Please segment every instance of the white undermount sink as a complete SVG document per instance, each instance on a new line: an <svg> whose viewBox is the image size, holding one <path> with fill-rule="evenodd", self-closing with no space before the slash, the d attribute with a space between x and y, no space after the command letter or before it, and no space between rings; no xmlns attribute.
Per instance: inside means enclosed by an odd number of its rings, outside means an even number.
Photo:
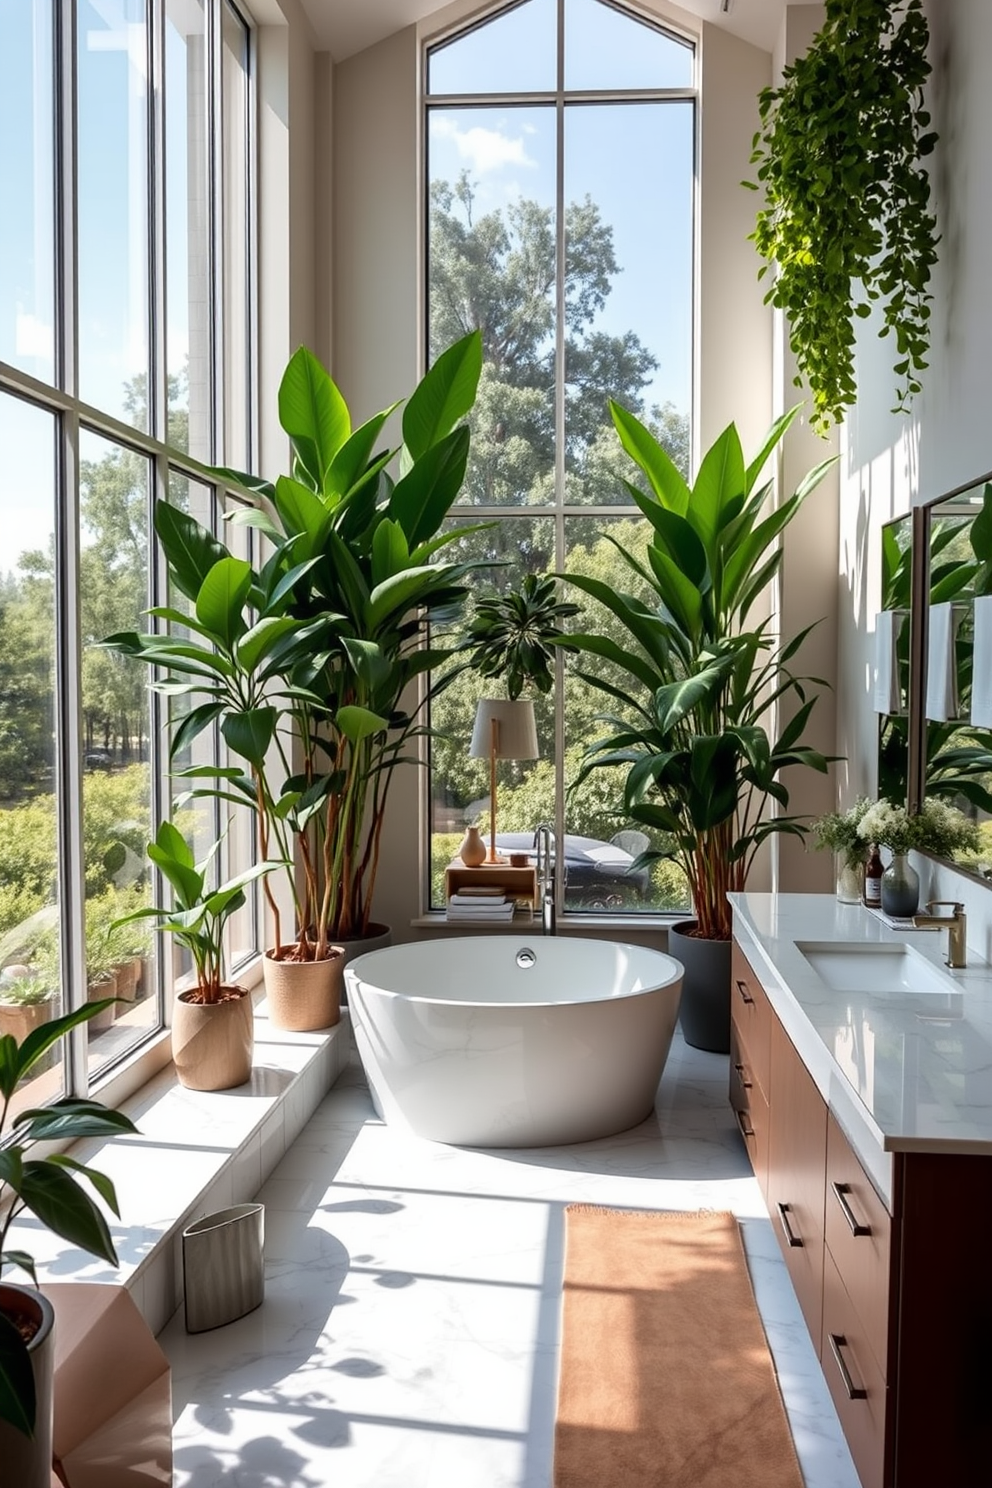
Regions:
<svg viewBox="0 0 992 1488"><path fill-rule="evenodd" d="M840 992L859 992L879 995L952 993L961 991L955 982L908 945L855 942L817 942L797 941L796 946L820 979L833 990Z"/></svg>

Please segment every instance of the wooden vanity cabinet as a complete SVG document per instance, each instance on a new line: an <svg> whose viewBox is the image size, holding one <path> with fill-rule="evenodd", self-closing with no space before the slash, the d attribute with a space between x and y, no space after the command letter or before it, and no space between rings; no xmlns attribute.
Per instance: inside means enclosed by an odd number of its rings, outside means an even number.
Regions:
<svg viewBox="0 0 992 1488"><path fill-rule="evenodd" d="M730 1090L735 1112L744 1109L756 1128L765 1119L764 1170L755 1167L822 1368L864 1488L992 1488L992 1156L911 1152L893 1153L891 1205L882 1201L780 1022L739 946L735 941ZM752 1078L746 1091L735 1061L746 1072L766 1068L764 1083ZM755 1058L751 1042L763 1049L766 1024L768 1059Z"/></svg>
<svg viewBox="0 0 992 1488"><path fill-rule="evenodd" d="M770 1084L770 1032L773 1015L766 993L756 978L738 944L734 942L732 949L732 996L730 1074L730 1099L753 1169L766 1198L768 1166L770 1124L767 1094Z"/></svg>
<svg viewBox="0 0 992 1488"><path fill-rule="evenodd" d="M777 1018L773 1017L771 1028L770 1136L766 1200L771 1219L811 1336L816 1340L820 1337L822 1310L824 1226L824 1182L827 1134L826 1107L814 1083Z"/></svg>

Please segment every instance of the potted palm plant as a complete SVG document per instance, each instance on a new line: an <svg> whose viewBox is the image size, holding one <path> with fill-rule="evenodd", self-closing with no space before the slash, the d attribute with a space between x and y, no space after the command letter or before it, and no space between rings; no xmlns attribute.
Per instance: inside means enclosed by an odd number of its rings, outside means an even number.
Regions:
<svg viewBox="0 0 992 1488"><path fill-rule="evenodd" d="M151 611L170 628L162 634L117 633L102 643L162 670L164 690L188 692L192 706L172 735L174 761L203 729L218 723L235 765L177 769L195 794L214 794L254 811L261 856L278 858L287 868L295 925L284 937L277 898L267 885L274 943L264 959L268 986L277 971L336 959L336 947L369 933L387 794L395 771L421 732L428 700L446 684L439 667L455 648L424 648L429 622L453 617L465 601L470 563L439 561L440 550L474 528L441 529L464 480L470 436L463 420L473 404L481 365L481 339L475 332L440 355L404 405L401 449L375 448L394 404L355 429L342 395L320 362L303 347L292 357L281 383L278 410L293 451L292 472L272 482L224 469L216 474L249 490L254 503L235 518L262 531L270 554L259 570L234 555L189 515L160 502L154 526L167 561L170 585L191 602L191 614L167 606ZM280 1027L321 1026L294 1022L284 1001ZM399 457L396 479L386 469Z"/></svg>
<svg viewBox="0 0 992 1488"><path fill-rule="evenodd" d="M817 697L790 666L809 629L783 642L775 639L769 619L751 620L783 562L778 539L830 466L830 459L813 468L794 493L772 510L766 506L773 483L757 485L760 474L799 410L795 408L774 423L754 460L746 465L737 428L731 423L707 452L691 489L656 438L631 413L611 402L612 417L621 442L644 478L646 489L627 485L651 529L646 563L620 547L642 596L623 593L585 575L567 575L567 581L608 608L630 638L625 646L596 633L571 634L569 644L612 665L609 675L582 672L585 679L621 706L605 717L605 735L590 747L579 779L603 766L624 771L624 812L643 827L667 834L672 846L666 853L650 847L635 860L635 870L664 855L676 858L689 880L694 918L671 927L669 945L686 967L681 1015L685 1038L695 1046L726 1051L729 1045L731 907L726 895L744 888L757 851L774 834L804 835L805 827L788 809L789 793L780 775L790 765L827 771L828 758L801 742ZM778 815L765 814L768 801L777 803Z"/></svg>
<svg viewBox="0 0 992 1488"><path fill-rule="evenodd" d="M11 1228L22 1214L29 1213L58 1236L116 1266L117 1256L105 1217L79 1180L84 1177L116 1216L118 1210L114 1186L108 1178L59 1151L37 1156L38 1143L70 1141L137 1130L126 1115L90 1100L67 1096L43 1108L14 1109L14 1094L61 1037L77 1025L101 1014L102 1004L92 1003L37 1027L19 1043L10 1033L0 1037L0 1135L5 1139L0 1156L0 1271L15 1267L31 1277L35 1290L5 1282L0 1287L0 1461L4 1480L21 1488L50 1488L52 1455L53 1310L38 1290L33 1256L21 1249L7 1248Z"/></svg>
<svg viewBox="0 0 992 1488"><path fill-rule="evenodd" d="M284 865L274 861L261 862L220 886L212 887L210 867L220 842L215 843L205 860L198 864L189 845L171 821L161 823L155 841L147 845L148 856L170 885L174 901L171 907L143 906L112 924L111 933L133 922L153 917L156 931L169 934L192 958L194 985L178 993L172 1009L172 1053L178 1079L185 1087L197 1090L222 1090L242 1084L250 1078L253 1050L253 1009L248 989L224 982L224 933L228 919L246 904L245 886Z"/></svg>

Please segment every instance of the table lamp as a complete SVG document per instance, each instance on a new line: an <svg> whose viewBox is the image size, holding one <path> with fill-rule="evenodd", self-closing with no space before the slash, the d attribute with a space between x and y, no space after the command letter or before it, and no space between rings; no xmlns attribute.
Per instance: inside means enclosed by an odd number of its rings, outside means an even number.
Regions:
<svg viewBox="0 0 992 1488"><path fill-rule="evenodd" d="M485 698L478 701L469 757L490 759L490 822L488 863L502 862L496 852L496 817L497 759L525 760L539 758L539 751L532 699L506 700Z"/></svg>

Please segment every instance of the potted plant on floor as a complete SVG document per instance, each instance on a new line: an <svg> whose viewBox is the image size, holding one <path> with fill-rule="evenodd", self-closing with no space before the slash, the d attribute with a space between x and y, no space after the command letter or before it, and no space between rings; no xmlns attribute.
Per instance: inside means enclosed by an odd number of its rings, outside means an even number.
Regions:
<svg viewBox="0 0 992 1488"><path fill-rule="evenodd" d="M605 718L605 736L589 747L580 778L602 767L624 771L624 813L647 829L670 835L671 851L645 850L632 865L635 871L662 856L676 857L689 881L694 917L671 928L669 946L686 968L680 1017L687 1040L698 1047L726 1051L729 1045L731 907L726 895L744 888L757 850L775 834L804 835L804 824L788 812L789 793L780 775L789 765L827 771L828 758L801 742L816 698L790 666L809 629L786 641L775 640L769 619L748 623L754 606L764 597L783 563L778 539L834 461L819 463L784 502L768 510L772 481L758 487L758 478L799 410L793 409L774 424L755 458L746 465L737 428L731 423L707 452L691 489L655 436L630 413L611 402L612 418L622 443L645 479L646 490L627 486L651 528L646 565L624 548L619 549L646 598L619 592L587 575L565 575L567 581L608 608L630 640L624 647L600 633L571 634L569 644L612 665L611 675L580 674L622 708ZM793 709L776 729L775 710ZM775 801L781 814L766 815L768 801Z"/></svg>
<svg viewBox="0 0 992 1488"><path fill-rule="evenodd" d="M250 993L242 986L229 984L223 979L224 951L223 940L226 923L246 903L245 886L285 865L272 861L260 863L218 887L210 887L210 866L220 843L216 842L205 860L197 865L191 847L171 822L162 822L154 842L147 845L148 856L172 888L172 907L145 906L116 921L113 929L152 917L157 931L169 934L191 956L195 985L178 993L172 1008L172 1053L179 1083L190 1089L216 1091L240 1085L250 1079L253 1051L253 1011Z"/></svg>
<svg viewBox="0 0 992 1488"><path fill-rule="evenodd" d="M271 553L260 570L237 558L189 515L160 502L154 526L166 558L170 584L192 602L191 615L169 607L152 610L172 631L157 635L117 634L102 643L161 669L169 693L185 687L194 705L172 734L173 760L205 729L218 723L231 757L241 764L180 769L194 793L213 794L254 811L260 852L286 863L295 921L292 937L283 937L277 898L267 890L275 941L265 959L267 980L274 969L328 961L335 947L369 933L386 800L395 769L423 729L424 708L446 682L437 669L454 648L424 649L429 622L453 616L465 601L470 564L438 561L440 551L472 528L441 530L464 478L470 436L463 420L473 404L481 365L481 339L473 333L440 355L402 410L402 448L375 451L391 407L353 430L349 410L328 373L304 347L291 358L279 390L280 419L293 447L292 473L272 483L225 469L215 473L250 490L257 503L236 518L263 531ZM398 478L387 472L398 455Z"/></svg>
<svg viewBox="0 0 992 1488"><path fill-rule="evenodd" d="M108 1178L60 1151L38 1156L35 1150L40 1142L64 1142L137 1130L127 1116L93 1101L68 1096L42 1108L12 1109L15 1092L64 1033L100 1014L102 1007L96 1002L39 1026L20 1042L7 1033L0 1038L0 1135L5 1139L0 1158L0 1270L12 1267L28 1273L37 1288L34 1260L27 1251L7 1247L12 1225L26 1212L63 1239L116 1266L117 1257L105 1216L78 1179L84 1178L116 1216L118 1209L114 1186ZM5 1282L0 1287L0 1460L4 1480L21 1488L50 1488L52 1457L53 1311L39 1291Z"/></svg>

